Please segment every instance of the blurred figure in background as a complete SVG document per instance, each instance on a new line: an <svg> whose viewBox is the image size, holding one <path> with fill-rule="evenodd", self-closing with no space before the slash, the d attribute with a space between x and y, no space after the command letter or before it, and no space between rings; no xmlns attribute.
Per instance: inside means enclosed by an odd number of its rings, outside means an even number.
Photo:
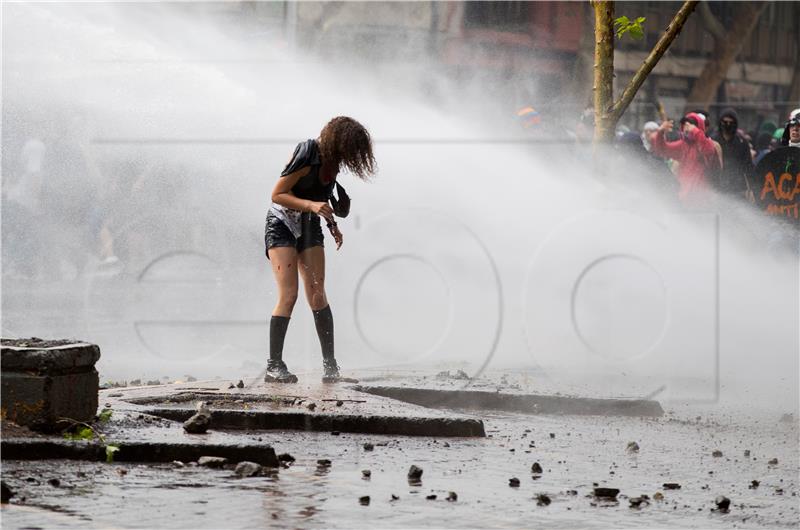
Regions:
<svg viewBox="0 0 800 530"><path fill-rule="evenodd" d="M634 132L625 132L617 137L615 148L623 164L632 165L636 169L640 169L647 173L641 177L646 178L659 190L660 194L668 199L673 199L677 197L677 184L665 161L652 153L645 142L646 133L644 131L641 135ZM658 125L653 122L648 122L644 130L652 135L658 132ZM649 124L655 125L654 131Z"/></svg>
<svg viewBox="0 0 800 530"><path fill-rule="evenodd" d="M4 275L16 276L22 278L35 279L42 273L45 245L43 239L45 234L42 228L43 209L42 200L43 182L45 178L43 167L47 150L45 144L37 138L31 138L23 145L19 159L19 168L15 176L6 175L3 182L2 213L2 256Z"/></svg>
<svg viewBox="0 0 800 530"><path fill-rule="evenodd" d="M652 153L652 146L653 136L657 134L659 129L659 125L655 121L650 121L644 124L643 129L641 136L641 140L644 147L648 153Z"/></svg>
<svg viewBox="0 0 800 530"><path fill-rule="evenodd" d="M771 151L770 145L772 138L771 134L764 132L762 132L757 135L755 146L756 152L754 159L754 164L757 165L763 157Z"/></svg>
<svg viewBox="0 0 800 530"><path fill-rule="evenodd" d="M738 133L738 115L733 108L724 108L720 115L718 126L718 131L711 137L721 146L722 154L722 165L718 180L712 182L719 191L728 195L743 196L748 187L752 175L753 165L749 145Z"/></svg>

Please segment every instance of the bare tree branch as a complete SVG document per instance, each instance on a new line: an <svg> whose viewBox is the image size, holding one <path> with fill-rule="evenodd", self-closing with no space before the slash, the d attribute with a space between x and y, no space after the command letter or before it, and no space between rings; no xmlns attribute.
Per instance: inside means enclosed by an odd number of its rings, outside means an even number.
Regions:
<svg viewBox="0 0 800 530"><path fill-rule="evenodd" d="M619 119L628 107L639 89L682 28L689 16L698 4L698 0L686 0L674 17L663 34L650 53L628 84L620 98L613 106L611 113L615 122Z"/></svg>
<svg viewBox="0 0 800 530"><path fill-rule="evenodd" d="M704 27L712 36L716 40L721 40L725 38L725 30L722 24L712 13L708 1L704 1L699 4L698 10Z"/></svg>

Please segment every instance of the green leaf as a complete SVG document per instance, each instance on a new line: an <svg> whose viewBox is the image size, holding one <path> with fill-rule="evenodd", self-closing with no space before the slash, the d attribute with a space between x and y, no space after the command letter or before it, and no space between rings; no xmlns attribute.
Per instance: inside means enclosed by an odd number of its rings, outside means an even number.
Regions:
<svg viewBox="0 0 800 530"><path fill-rule="evenodd" d="M106 447L106 462L109 463L113 463L114 453L118 452L121 449L117 446L108 444Z"/></svg>
<svg viewBox="0 0 800 530"><path fill-rule="evenodd" d="M631 23L628 17L623 15L623 16L619 17L615 19L614 23L623 27L627 26Z"/></svg>
<svg viewBox="0 0 800 530"><path fill-rule="evenodd" d="M66 432L63 436L67 439L75 441L76 440L89 440L93 439L95 435L93 430L88 427L81 427L75 432Z"/></svg>
<svg viewBox="0 0 800 530"><path fill-rule="evenodd" d="M102 410L98 417L100 422L106 422L110 420L112 415L112 410L109 408L107 408Z"/></svg>
<svg viewBox="0 0 800 530"><path fill-rule="evenodd" d="M645 17L639 17L632 21L627 16L621 16L614 20L615 31L618 39L620 39L627 33L633 38L638 40L644 38L644 29L642 25L646 19Z"/></svg>

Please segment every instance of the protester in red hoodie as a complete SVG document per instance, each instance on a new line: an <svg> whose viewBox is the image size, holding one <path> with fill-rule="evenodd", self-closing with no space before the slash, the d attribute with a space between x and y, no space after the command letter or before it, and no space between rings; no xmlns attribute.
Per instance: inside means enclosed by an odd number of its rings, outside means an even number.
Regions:
<svg viewBox="0 0 800 530"><path fill-rule="evenodd" d="M692 203L703 202L710 188L710 174L718 165L718 155L713 141L705 135L705 120L695 113L690 113L680 120L681 132L681 138L673 142L667 141L664 135L672 130L673 124L671 120L667 120L662 123L657 134L652 138L652 152L661 157L675 159L678 163L677 178L679 182L679 197L683 203Z"/></svg>

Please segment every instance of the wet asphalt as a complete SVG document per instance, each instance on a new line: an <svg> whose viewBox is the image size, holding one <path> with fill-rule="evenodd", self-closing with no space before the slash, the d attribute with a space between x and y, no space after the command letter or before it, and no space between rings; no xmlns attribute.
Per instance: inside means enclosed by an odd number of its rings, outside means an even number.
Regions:
<svg viewBox="0 0 800 530"><path fill-rule="evenodd" d="M553 528L797 528L800 520L798 420L780 421L779 415L745 412L734 406L671 405L662 418L533 415L484 412L476 415L486 422L487 438L439 438L277 431L211 433L208 439L268 443L279 453L291 453L297 461L259 477L238 478L232 470L165 464L90 463L73 461L3 461L2 476L16 494L2 509L3 528L252 528L259 527L316 528L516 528L538 526ZM161 420L131 420L118 417L109 427L150 439L178 439L186 437L178 423ZM595 485L621 490L615 501L596 499L593 494ZM410 483L406 474L412 464L424 469L420 483ZM716 510L715 498L721 494L732 500L728 512ZM637 507L631 507L630 497L649 496ZM540 476L530 473L534 461L543 467ZM553 501L543 506L536 501L544 493ZM680 489L664 489L663 483L680 483ZM318 459L331 459L330 467L319 467ZM511 478L519 478L519 487L509 486ZM446 500L451 491L457 493L457 500ZM635 440L639 452L627 449ZM365 450L364 443L372 443L375 449Z"/></svg>

